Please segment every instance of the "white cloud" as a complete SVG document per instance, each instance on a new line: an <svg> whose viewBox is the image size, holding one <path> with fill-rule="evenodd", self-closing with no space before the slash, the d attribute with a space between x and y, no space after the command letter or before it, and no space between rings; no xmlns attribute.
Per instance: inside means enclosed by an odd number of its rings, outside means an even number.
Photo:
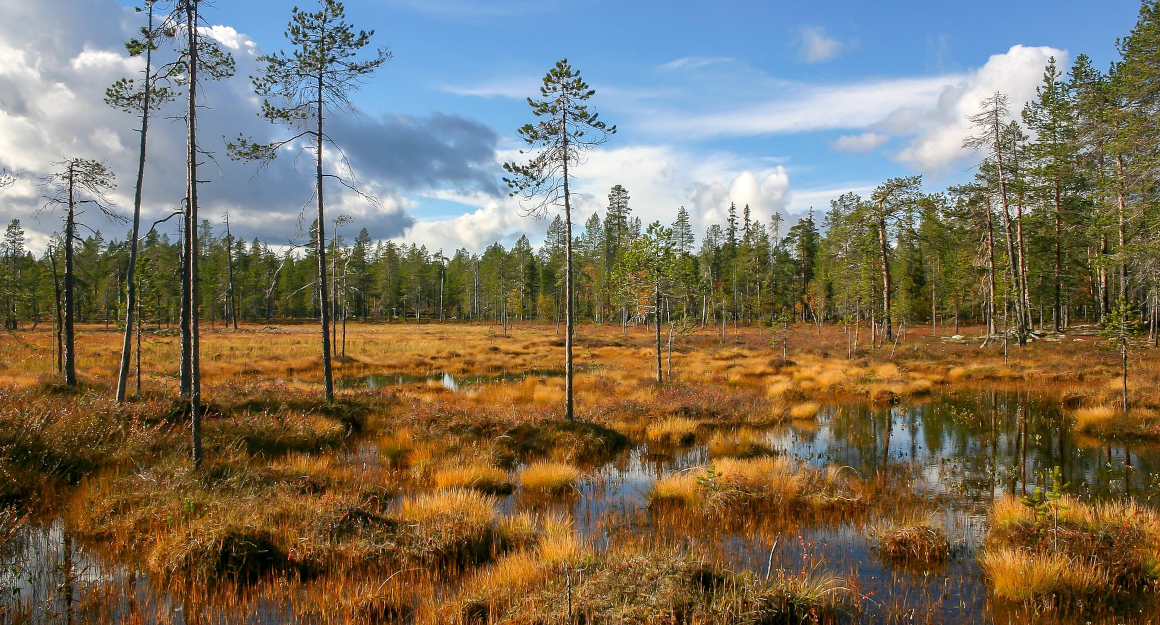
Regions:
<svg viewBox="0 0 1160 625"><path fill-rule="evenodd" d="M655 220L668 225L675 219L677 208L683 205L689 210L694 231L701 232L712 223L725 224L730 203L735 203L739 210L748 203L753 218L768 222L769 217L776 212L786 215L791 198L790 176L784 166L742 159L726 153L699 154L666 145L636 145L594 150L588 154L586 163L577 170L573 185L573 221L576 235L592 213L605 213L609 189L616 184L622 184L629 191L632 214L646 224ZM439 199L450 199L478 206L475 211L463 215L418 222L404 240L418 242L432 249L462 244L477 252L497 240L509 245L524 233L537 243L543 240L549 221L527 217L517 198L497 200L480 196L459 196L438 193ZM498 154L500 160L518 158L515 150Z"/></svg>
<svg viewBox="0 0 1160 625"><path fill-rule="evenodd" d="M848 46L842 42L827 35L823 26L801 26L799 30L800 43L799 56L804 63L815 63L829 60L835 57Z"/></svg>
<svg viewBox="0 0 1160 625"><path fill-rule="evenodd" d="M462 96L491 98L496 97L522 99L539 93L539 89L542 85L542 80L531 77L502 79L472 86L445 86L441 88L446 92Z"/></svg>
<svg viewBox="0 0 1160 625"><path fill-rule="evenodd" d="M775 98L726 110L703 113L649 111L649 119L641 120L649 129L659 133L681 132L696 137L729 136L751 136L765 134L806 132L820 130L870 127L902 108L910 106L925 108L934 107L947 86L962 81L962 76L917 77L832 85L813 85L793 83L780 84Z"/></svg>
<svg viewBox="0 0 1160 625"><path fill-rule="evenodd" d="M869 152L874 150L889 142L890 137L886 135L872 132L866 132L856 135L844 135L835 140L830 143L831 148L838 151L861 153Z"/></svg>
<svg viewBox="0 0 1160 625"><path fill-rule="evenodd" d="M984 66L942 89L935 105L901 107L882 120L881 127L894 133L914 135L913 140L894 157L924 173L938 173L972 156L961 148L964 139L972 133L967 118L979 111L981 102L997 91L1005 93L1009 98L1012 115L1017 118L1026 102L1034 98L1036 87L1040 84L1043 71L1050 57L1055 57L1060 66L1066 66L1068 55L1066 51L1049 47L1031 47L1015 45L1008 52L991 56Z"/></svg>
<svg viewBox="0 0 1160 625"><path fill-rule="evenodd" d="M126 55L122 41L137 34L144 16L111 0L59 0L53 3L1 2L15 17L0 22L0 168L15 172L20 179L0 203L0 224L19 217L34 248L60 225L55 215L32 216L43 203L36 182L64 158L80 157L104 160L118 176L114 200L122 214L131 208L137 157L137 119L104 105L105 88L121 77L139 75L144 62ZM472 119L435 113L427 116L349 115L331 119L329 131L344 149L363 190L381 200L376 205L333 183L327 193L332 214L351 214L376 237L392 237L413 224L411 194L443 189L494 196L499 194L494 158L497 136L491 129ZM265 142L286 133L260 119L249 76L257 73L256 57L261 51L253 39L230 26L206 26L203 32L235 54L237 74L224 82L206 84L200 93L208 105L199 116L202 148L215 154L203 167L202 212L213 223L229 210L238 237L255 237L277 244L298 236L311 222L301 208L313 195L312 178L293 155L284 156L256 176L254 164L235 163L226 157L221 137L243 134ZM157 115L150 129L143 212L146 223L172 211L184 192L184 127L170 118L181 110L179 102ZM102 230L107 239L123 239L125 226L102 220L92 211L90 227ZM164 49L154 59L161 63L173 57ZM328 162L333 163L338 153L330 151Z"/></svg>
<svg viewBox="0 0 1160 625"><path fill-rule="evenodd" d="M661 69L666 71L680 69L697 69L714 64L731 62L735 59L731 57L707 57L689 56L680 58L662 65Z"/></svg>

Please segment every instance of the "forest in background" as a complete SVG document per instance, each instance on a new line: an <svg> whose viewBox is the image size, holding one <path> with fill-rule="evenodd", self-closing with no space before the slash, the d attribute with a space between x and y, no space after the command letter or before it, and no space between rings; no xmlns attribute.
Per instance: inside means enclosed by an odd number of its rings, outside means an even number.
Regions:
<svg viewBox="0 0 1160 625"><path fill-rule="evenodd" d="M1065 78L1055 67L1047 68L1037 99L1012 120L999 95L988 103L998 123L980 119L979 131L989 153L972 183L924 194L918 177L891 179L866 198L850 193L832 201L828 211L787 224L777 215L768 223L751 219L748 207L730 206L727 225L711 224L697 243L687 210L678 208L671 224L649 229L632 215L629 191L619 185L610 191L607 211L589 218L576 238L577 316L597 322L637 320L655 313L659 254L663 317L691 318L702 323L767 323L784 316L820 323L834 320L883 322L884 275L889 276L890 312L895 323L1001 323L1009 315L1023 314L1027 327L1058 329L1076 320L1099 321L1123 296L1156 339L1160 274L1160 240L1156 237L1155 126L1138 117L1156 113L1132 91L1130 45L1124 60L1105 75L1080 57ZM365 229L336 220L330 265L336 319L378 320L412 318L473 320L532 319L552 321L562 316L564 237L559 215L548 224L546 242L537 249L523 236L509 249L495 242L481 254L372 239ZM311 243L279 251L258 239L249 242L232 237L225 225L201 221L203 317L209 321L317 318L316 260ZM0 283L7 328L52 321L62 261L59 240L38 257L25 248L22 227L15 219L5 231L2 252L5 268ZM84 237L77 250L78 320L112 324L123 317L128 245L95 232ZM138 267L145 324L168 326L178 321L181 242L153 229L143 236ZM998 141L985 135L997 125Z"/></svg>
<svg viewBox="0 0 1160 625"><path fill-rule="evenodd" d="M1010 327L1022 340L1031 329L1060 330L1075 322L1099 322L1122 301L1126 316L1153 341L1160 340L1160 210L1157 206L1157 119L1160 115L1160 88L1154 79L1159 38L1154 5L1146 3L1134 31L1118 43L1121 59L1102 72L1081 54L1068 71L1050 64L1034 99L1022 111L1010 111L1004 94L996 93L971 120L975 135L963 146L985 155L971 183L927 193L919 177L891 178L867 197L847 193L790 225L777 215L768 223L751 218L748 206L730 206L727 224L713 224L698 238L685 208L676 208L672 224L644 224L632 214L630 178L610 190L606 212L590 216L574 239L578 319L622 323L654 317L703 324L768 324L779 320L864 322L889 332L899 324L985 324L989 334ZM439 319L559 321L563 314L564 225L559 215L548 223L545 243L536 249L525 235L508 249L496 242L484 251L430 249L407 242L376 241L349 216L331 219L329 275L335 286L327 304L337 320ZM272 247L267 241L234 239L225 223L200 221L201 316L210 322L314 319L320 314L314 224L302 245ZM20 220L12 220L3 237L0 294L7 329L57 322L63 249L59 234L39 256L26 249ZM108 239L95 229L78 238L76 321L111 324L124 319L129 247L124 239ZM141 291L141 318L148 328L176 324L180 313L181 227L175 237L153 229L143 234L136 275Z"/></svg>

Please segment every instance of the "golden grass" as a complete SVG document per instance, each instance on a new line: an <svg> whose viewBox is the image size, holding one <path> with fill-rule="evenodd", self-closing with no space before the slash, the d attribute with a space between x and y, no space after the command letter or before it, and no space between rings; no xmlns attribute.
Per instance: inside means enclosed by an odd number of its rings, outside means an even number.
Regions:
<svg viewBox="0 0 1160 625"><path fill-rule="evenodd" d="M1114 418L1119 415L1120 411L1112 406L1102 405L1100 406L1082 407L1074 411L1073 416L1075 420L1075 427L1077 431L1085 433L1092 433L1098 431L1106 426Z"/></svg>
<svg viewBox="0 0 1160 625"><path fill-rule="evenodd" d="M397 516L403 521L423 525L442 518L454 518L474 527L482 528L496 520L495 501L492 497L473 490L454 488L432 493L425 493L406 498L402 502Z"/></svg>
<svg viewBox="0 0 1160 625"><path fill-rule="evenodd" d="M1052 598L1070 600L1089 597L1107 589L1109 585L1108 576L1092 565L1079 559L1062 554L1046 553L1033 554L1025 550L1014 548L1004 548L985 552L979 561L995 596L1012 601L1027 601L1046 598Z"/></svg>
<svg viewBox="0 0 1160 625"><path fill-rule="evenodd" d="M661 477L653 483L649 496L651 502L677 502L689 505L697 505L704 499L700 481L703 475L690 471L686 471Z"/></svg>
<svg viewBox="0 0 1160 625"><path fill-rule="evenodd" d="M1131 500L1087 503L1068 496L1047 503L1042 517L1033 508L1011 495L995 501L991 507L986 547L980 561L996 595L1009 600L1024 601L1049 597L1062 602L1081 600L1095 593L1133 593L1160 580L1160 514Z"/></svg>
<svg viewBox="0 0 1160 625"><path fill-rule="evenodd" d="M443 489L454 488L466 488L489 494L503 494L510 493L514 487L505 472L494 467L480 464L466 465L445 467L435 470L432 477L433 482L437 488Z"/></svg>
<svg viewBox="0 0 1160 625"><path fill-rule="evenodd" d="M749 458L776 454L775 450L769 446L765 435L762 431L745 428L731 433L721 432L716 432L708 442L708 450L711 457L716 458L724 457Z"/></svg>
<svg viewBox="0 0 1160 625"><path fill-rule="evenodd" d="M541 461L530 464L521 471L519 480L522 488L526 492L552 495L559 494L573 490L583 477L582 471L571 465L557 462Z"/></svg>
<svg viewBox="0 0 1160 625"><path fill-rule="evenodd" d="M875 532L877 534L879 551L886 559L926 564L945 560L950 551L950 543L942 528L935 526L928 518L915 522L895 522Z"/></svg>
<svg viewBox="0 0 1160 625"><path fill-rule="evenodd" d="M696 421L682 417L669 417L651 424L646 429L646 436L649 441L665 444L676 444L681 445L690 444L696 439L696 431L699 425Z"/></svg>
<svg viewBox="0 0 1160 625"><path fill-rule="evenodd" d="M789 410L789 414L792 419L801 420L812 419L816 417L820 409L820 404L813 402L806 402L794 405Z"/></svg>
<svg viewBox="0 0 1160 625"><path fill-rule="evenodd" d="M837 469L818 470L803 466L785 457L764 457L744 459L726 457L715 460L713 464L662 477L655 482L649 496L651 503L673 502L708 510L743 504L759 503L816 508L839 506L859 506L866 500L856 479L845 476Z"/></svg>

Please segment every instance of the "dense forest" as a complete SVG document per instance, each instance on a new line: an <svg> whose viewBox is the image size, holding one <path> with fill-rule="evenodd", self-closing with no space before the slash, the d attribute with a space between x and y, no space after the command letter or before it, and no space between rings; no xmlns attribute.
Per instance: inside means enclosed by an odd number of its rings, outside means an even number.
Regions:
<svg viewBox="0 0 1160 625"><path fill-rule="evenodd" d="M1013 112L1005 95L996 92L970 120L975 134L963 147L982 155L973 182L930 193L916 176L885 181L868 198L848 193L793 223L754 220L747 206L730 206L727 224L712 224L698 238L686 209L675 207L672 224L643 224L633 213L630 191L620 184L610 190L606 212L589 217L574 239L578 318L601 323L648 322L659 314L664 321L700 324L766 324L789 319L814 323L865 323L888 337L900 324L983 325L989 333L1008 331L1022 339L1032 330L1056 331L1078 322L1097 322L1119 307L1153 340L1160 340L1160 241L1157 220L1156 118L1160 113L1160 90L1153 79L1160 31L1147 4L1136 29L1119 43L1121 59L1104 73L1081 54L1070 69L1047 66L1035 100ZM538 249L524 236L508 249L497 242L482 252L430 249L405 242L377 241L349 217L330 218L327 263L334 287L327 304L337 320L561 320L565 230L559 215L547 223L546 241ZM199 222L201 318L210 323L318 318L317 245L272 248L266 241L234 239L225 223ZM7 328L58 322L63 247L60 236L39 256L26 249L20 221L12 220L3 237L1 291ZM111 325L124 319L129 248L125 240L92 231L78 238L76 320ZM144 231L134 279L140 284L140 315L146 327L167 327L179 321L182 237Z"/></svg>

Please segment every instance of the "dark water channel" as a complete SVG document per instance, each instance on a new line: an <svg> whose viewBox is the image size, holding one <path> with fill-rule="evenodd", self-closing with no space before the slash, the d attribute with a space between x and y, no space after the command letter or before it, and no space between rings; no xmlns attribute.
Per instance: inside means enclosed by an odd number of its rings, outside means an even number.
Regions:
<svg viewBox="0 0 1160 625"><path fill-rule="evenodd" d="M858 623L1010 623L1039 622L1022 611L991 605L977 559L986 529L985 513L989 502L1005 493L1023 494L1044 483L1044 474L1059 466L1070 493L1090 499L1129 497L1154 505L1160 473L1160 447L1077 439L1064 424L1058 405L1029 392L981 392L933 399L917 406L873 407L855 404L824 407L816 419L767 430L764 435L778 452L816 466L841 466L869 481L887 481L893 490L905 493L896 508L843 517L788 521L772 513L735 522L649 509L647 496L657 477L712 462L704 442L681 448L639 446L595 470L573 498L552 502L528 501L518 492L500 502L504 512L530 508L557 509L574 517L576 529L599 550L623 540L670 542L728 563L733 568L764 574L771 570L828 572L846 580L864 597ZM152 589L146 575L103 560L73 543L58 521L30 525L0 553L0 621L17 612L30 616L30 622L64 622L75 603L114 585L119 602L138 601L165 615L159 622L200 622L183 616L181 603ZM875 550L871 531L888 518L927 516L944 527L954 546L951 559L930 569L899 567L881 560ZM1153 623L1152 606L1120 607L1111 615L1079 615L1050 622ZM238 622L280 622L290 607L272 605L261 615L238 615Z"/></svg>

